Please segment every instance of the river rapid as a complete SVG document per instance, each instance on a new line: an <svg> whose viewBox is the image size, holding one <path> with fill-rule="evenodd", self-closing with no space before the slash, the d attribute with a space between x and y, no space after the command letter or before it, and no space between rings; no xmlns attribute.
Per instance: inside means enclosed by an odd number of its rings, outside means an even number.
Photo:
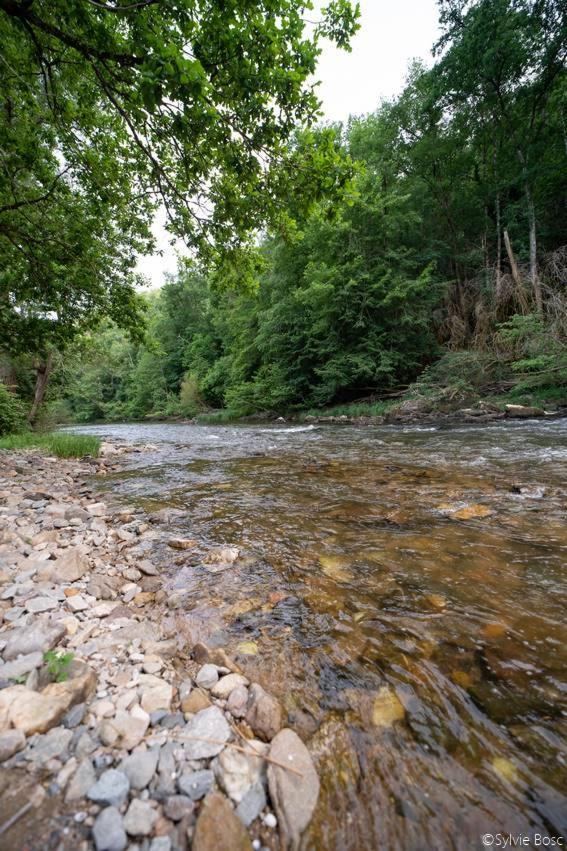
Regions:
<svg viewBox="0 0 567 851"><path fill-rule="evenodd" d="M76 428L123 442L153 444L155 449L122 457L124 470L105 478L103 487L125 502L168 517L169 537L197 538L199 547L179 553L160 543L157 555L167 570L172 595L181 600L182 620L194 639L235 652L243 670L281 699L291 724L313 747L322 781L320 806L304 840L307 849L481 849L484 834L528 837L559 837L567 828L566 600L564 574L567 552L567 420L443 428L273 425L211 427L173 424L130 424ZM202 559L208 546L238 546L241 556L232 568L214 574Z"/></svg>

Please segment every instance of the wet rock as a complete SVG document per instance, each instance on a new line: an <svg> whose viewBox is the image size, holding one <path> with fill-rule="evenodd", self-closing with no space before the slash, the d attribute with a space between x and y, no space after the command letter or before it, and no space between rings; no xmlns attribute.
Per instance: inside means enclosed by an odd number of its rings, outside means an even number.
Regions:
<svg viewBox="0 0 567 851"><path fill-rule="evenodd" d="M195 679L196 685L205 688L210 689L219 681L219 675L217 666L212 664L207 663L201 667Z"/></svg>
<svg viewBox="0 0 567 851"><path fill-rule="evenodd" d="M241 685L232 690L227 702L227 710L236 718L242 718L245 716L248 702L248 690L245 686Z"/></svg>
<svg viewBox="0 0 567 851"><path fill-rule="evenodd" d="M261 782L256 782L248 791L241 801L236 809L236 814L247 828L259 815L265 807L267 803L266 795L264 787Z"/></svg>
<svg viewBox="0 0 567 851"><path fill-rule="evenodd" d="M308 750L296 734L291 729L283 729L276 735L271 744L269 755L273 760L295 770L298 774L270 762L267 769L270 797L276 811L280 827L281 840L283 848L293 848L297 846L301 835L309 823L316 806L320 788L319 779Z"/></svg>
<svg viewBox="0 0 567 851"><path fill-rule="evenodd" d="M270 741L282 727L282 710L280 704L274 697L270 695L258 684L255 683L250 686L246 714L246 720L249 725L256 734L266 741Z"/></svg>
<svg viewBox="0 0 567 851"><path fill-rule="evenodd" d="M93 838L97 851L124 851L128 842L121 815L116 808L111 806L103 810L96 819L93 828Z"/></svg>
<svg viewBox="0 0 567 851"><path fill-rule="evenodd" d="M164 806L164 813L166 817L172 821L177 822L192 815L194 810L195 804L190 798L184 795L171 795L167 800Z"/></svg>
<svg viewBox="0 0 567 851"><path fill-rule="evenodd" d="M31 625L18 628L9 633L5 634L7 641L3 654L5 660L12 660L21 655L28 655L35 652L44 652L53 648L64 637L66 632L65 628L61 623L38 620Z"/></svg>
<svg viewBox="0 0 567 851"><path fill-rule="evenodd" d="M87 791L95 785L96 781L96 774L91 759L87 758L80 762L75 773L71 779L66 789L65 800L69 802L75 800L85 797Z"/></svg>
<svg viewBox="0 0 567 851"><path fill-rule="evenodd" d="M194 801L202 799L212 788L214 781L214 775L212 771L208 770L199 770L201 771L187 772L178 777L178 788L181 793Z"/></svg>
<svg viewBox="0 0 567 851"><path fill-rule="evenodd" d="M207 553L203 560L204 563L210 565L231 565L238 559L240 552L238 548L234 547L215 548Z"/></svg>
<svg viewBox="0 0 567 851"><path fill-rule="evenodd" d="M198 545L197 541L193 539L189 539L173 538L168 541L168 545L174 549L183 550L193 549Z"/></svg>
<svg viewBox="0 0 567 851"><path fill-rule="evenodd" d="M239 674L232 673L221 678L211 689L211 694L215 697L221 699L228 699L231 693L235 688L248 685L249 681L247 678Z"/></svg>
<svg viewBox="0 0 567 851"><path fill-rule="evenodd" d="M87 797L96 803L119 807L126 801L130 788L130 784L128 778L124 772L113 769L108 769L102 773L99 779L87 792Z"/></svg>
<svg viewBox="0 0 567 851"><path fill-rule="evenodd" d="M184 749L188 760L197 760L214 756L220 753L224 747L224 743L230 738L231 733L230 728L221 710L217 706L213 706L197 713L187 724L184 730ZM214 741L203 741L203 739L214 740Z"/></svg>
<svg viewBox="0 0 567 851"><path fill-rule="evenodd" d="M158 762L159 753L156 749L145 751L136 751L123 759L119 766L119 770L125 773L128 778L131 787L138 790L144 789L150 782L156 771Z"/></svg>
<svg viewBox="0 0 567 851"><path fill-rule="evenodd" d="M232 800L237 803L241 802L253 785L266 779L266 762L261 757L267 753L269 745L254 739L246 743L246 749L250 751L250 755L231 749L225 749L212 764L219 784ZM255 752L260 756L254 756Z"/></svg>
<svg viewBox="0 0 567 851"><path fill-rule="evenodd" d="M402 720L405 716L405 710L394 690L387 686L383 686L379 690L374 701L372 711L372 723L378 727L391 727L395 721Z"/></svg>
<svg viewBox="0 0 567 851"><path fill-rule="evenodd" d="M223 795L213 792L208 795L204 802L197 821L193 838L192 851L235 851L252 851L252 845L244 825L236 815L228 801Z"/></svg>
<svg viewBox="0 0 567 851"><path fill-rule="evenodd" d="M123 820L124 827L129 835L134 836L149 836L152 832L158 816L155 810L146 802L139 799L133 799Z"/></svg>
<svg viewBox="0 0 567 851"><path fill-rule="evenodd" d="M20 730L9 730L0 734L0 763L5 761L24 748L26 740L24 733Z"/></svg>

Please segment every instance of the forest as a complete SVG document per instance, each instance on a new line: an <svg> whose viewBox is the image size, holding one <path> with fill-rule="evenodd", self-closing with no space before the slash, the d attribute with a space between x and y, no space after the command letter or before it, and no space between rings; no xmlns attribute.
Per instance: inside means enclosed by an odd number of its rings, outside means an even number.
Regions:
<svg viewBox="0 0 567 851"><path fill-rule="evenodd" d="M279 121L250 98L249 80L236 87L225 64L226 78L209 73L207 49L229 50L212 15L207 22L211 30L188 68L165 62L132 78L135 60L97 56L116 34L99 26L99 42L74 52L92 71L92 81L77 83L76 70L59 63L74 35L53 36L47 23L12 15L9 2L0 3L4 65L2 76L4 169L0 178L1 315L4 432L24 423L109 421L162 417L221 418L331 410L380 412L396 399L426 398L429 405L483 398L555 406L567 403L567 131L566 16L560 0L439 0L441 33L430 69L414 61L400 96L343 125L320 123L314 93L299 95L316 56L314 44L302 41L301 67L284 84L269 62L262 67L264 91L283 102ZM133 268L135 256L151 247L150 219L158 204L169 210L171 231L195 249L160 290L140 291ZM346 43L357 22L350 4L334 3L320 33ZM265 32L275 51L291 50L298 4L288 2L289 32ZM169 104L196 89L201 99L201 122ZM236 107L236 130L219 121L220 98ZM218 95L215 119L207 105L212 81ZM253 147L271 149L263 169ZM25 74L43 79L44 87L25 85ZM253 23L238 38L253 38ZM69 27L87 25L78 16Z"/></svg>

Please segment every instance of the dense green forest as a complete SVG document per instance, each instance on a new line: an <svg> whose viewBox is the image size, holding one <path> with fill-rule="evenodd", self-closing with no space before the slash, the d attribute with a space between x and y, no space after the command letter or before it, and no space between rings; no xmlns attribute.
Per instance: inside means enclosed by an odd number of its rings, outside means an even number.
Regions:
<svg viewBox="0 0 567 851"><path fill-rule="evenodd" d="M4 302L2 331L15 342L5 346L7 371L22 400L37 399L37 370L52 374L47 396L51 418L81 421L203 414L220 409L226 417L263 412L288 413L369 400L369 411L400 394L440 401L497 396L547 404L567 402L567 21L561 0L439 0L441 34L432 68L412 64L402 95L344 126L316 125L316 103L300 101L301 85L314 66L316 51L305 46L295 93L284 86L270 63L265 69L264 89L288 99L288 116L257 142L275 150L278 167L261 169L245 144L236 146L233 130L222 136L217 124L204 123L199 132L153 110L144 81L132 104L131 123L149 110L155 133L161 195L151 203L140 189L157 177L139 149L132 155L138 179L129 181L117 146L132 150L122 121L114 132L95 95L76 111L97 144L87 168L74 140L67 140L65 155L87 181L99 180L96 206L90 203L91 191L58 181L53 215L34 223L36 207L28 208L21 224L13 210L0 229ZM157 203L172 207L172 230L202 250L159 290L138 298L131 280L134 253L149 247L148 215ZM356 24L344 3L334 3L321 33L345 43ZM189 179L192 197L205 182L213 212L195 220L195 209L177 203L180 183ZM188 175L183 157L211 142L210 160ZM77 257L59 256L58 241L70 229L76 229ZM248 92L232 91L227 76L225 98L248 104ZM44 163L47 173L62 169L52 148ZM250 107L250 132L266 124ZM44 298L45 287L57 290L55 303ZM219 176L209 185L203 177L212 171ZM27 126L16 130L34 143ZM31 248L24 251L18 241L30 238ZM165 126L177 135L166 143ZM9 118L0 132L12 133ZM168 85L182 86L175 74ZM74 84L63 80L64 94Z"/></svg>

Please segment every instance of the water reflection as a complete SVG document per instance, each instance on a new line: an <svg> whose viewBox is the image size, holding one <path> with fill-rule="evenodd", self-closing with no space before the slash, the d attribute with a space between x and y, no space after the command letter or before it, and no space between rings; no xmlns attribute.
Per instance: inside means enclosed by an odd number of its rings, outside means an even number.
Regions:
<svg viewBox="0 0 567 851"><path fill-rule="evenodd" d="M560 834L566 820L567 751L565 745L565 594L562 575L567 550L566 499L567 424L533 422L447 430L378 428L197 427L172 425L132 425L87 429L118 438L156 444L156 450L127 459L127 472L110 479L118 494L154 512L170 506L169 533L203 541L197 550L174 554L164 543L158 553L170 571L172 586L186 592L183 617L196 638L245 648L239 660L248 673L279 694L295 727L312 739L323 780L320 807L304 846L316 848L479 848L482 833ZM212 574L202 559L208 545L237 545L244 555L232 569Z"/></svg>

